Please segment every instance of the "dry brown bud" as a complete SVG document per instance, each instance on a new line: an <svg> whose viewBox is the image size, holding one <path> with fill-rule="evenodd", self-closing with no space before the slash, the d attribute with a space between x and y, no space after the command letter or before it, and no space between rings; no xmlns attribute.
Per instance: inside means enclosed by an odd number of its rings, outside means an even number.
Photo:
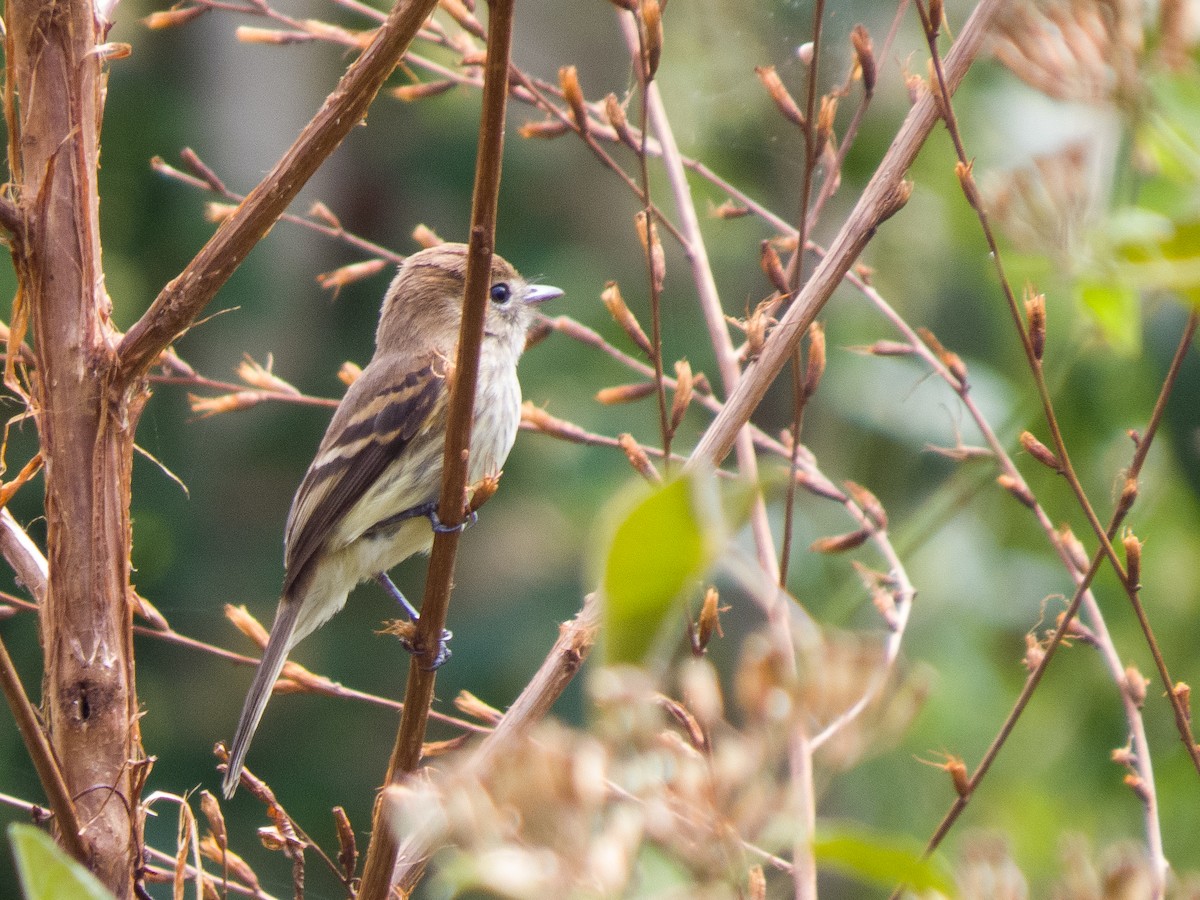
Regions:
<svg viewBox="0 0 1200 900"><path fill-rule="evenodd" d="M914 73L910 73L905 77L905 82L911 104L915 105L928 90L928 83L921 76Z"/></svg>
<svg viewBox="0 0 1200 900"><path fill-rule="evenodd" d="M929 329L921 327L916 330L921 339L926 343L945 368L951 373L958 382L959 390L965 389L967 382L967 371L965 365L957 354L945 348Z"/></svg>
<svg viewBox="0 0 1200 900"><path fill-rule="evenodd" d="M657 388L656 382L651 381L621 385L601 389L596 393L595 398L598 402L604 405L616 405L638 401L655 393Z"/></svg>
<svg viewBox="0 0 1200 900"><path fill-rule="evenodd" d="M1005 473L997 477L997 484L1028 508L1033 510L1036 506L1036 501L1023 482Z"/></svg>
<svg viewBox="0 0 1200 900"><path fill-rule="evenodd" d="M659 704L683 729L685 738L692 748L702 751L706 750L708 746L708 740L703 728L689 710L676 700L660 694L657 698Z"/></svg>
<svg viewBox="0 0 1200 900"><path fill-rule="evenodd" d="M865 92L869 96L873 94L877 76L876 62L873 53L873 44L868 30L861 24L857 24L851 31L850 37L853 48L855 52L857 65L862 79Z"/></svg>
<svg viewBox="0 0 1200 900"><path fill-rule="evenodd" d="M1187 720L1190 724L1191 721L1190 700L1190 685L1182 681L1178 681L1171 690L1182 706Z"/></svg>
<svg viewBox="0 0 1200 900"><path fill-rule="evenodd" d="M871 535L871 530L863 528L855 531L838 535L819 538L811 544L809 549L813 552L825 554L833 554L845 552L857 548L867 541Z"/></svg>
<svg viewBox="0 0 1200 900"><path fill-rule="evenodd" d="M547 120L539 122L527 122L518 127L518 132L521 137L529 139L553 139L568 133L572 133L572 129L566 124L558 120Z"/></svg>
<svg viewBox="0 0 1200 900"><path fill-rule="evenodd" d="M831 145L834 130L834 126L838 104L837 97L830 95L821 96L817 122L816 147L818 153L822 153L827 145Z"/></svg>
<svg viewBox="0 0 1200 900"><path fill-rule="evenodd" d="M1089 567L1089 560L1085 549L1082 543L1074 534L1070 526L1064 523L1056 532L1062 545L1074 568L1081 574L1086 572Z"/></svg>
<svg viewBox="0 0 1200 900"><path fill-rule="evenodd" d="M979 211L983 209L983 205L976 182L973 177L973 162L964 163L960 161L955 165L955 172L965 196L972 209Z"/></svg>
<svg viewBox="0 0 1200 900"><path fill-rule="evenodd" d="M710 215L715 218L724 219L732 219L744 217L750 215L750 209L745 206L736 204L731 200L727 199L719 205L714 207L710 206Z"/></svg>
<svg viewBox="0 0 1200 900"><path fill-rule="evenodd" d="M802 129L806 127L804 116L800 108L783 83L774 66L760 66L755 68L756 73L779 111L784 117Z"/></svg>
<svg viewBox="0 0 1200 900"><path fill-rule="evenodd" d="M814 321L810 326L808 333L809 343L803 389L803 395L806 401L814 395L821 381L826 365L826 345L824 329L820 322Z"/></svg>
<svg viewBox="0 0 1200 900"><path fill-rule="evenodd" d="M588 134L588 115L583 93L578 78L577 68L573 64L559 68L559 83L568 106L574 123L581 133Z"/></svg>
<svg viewBox="0 0 1200 900"><path fill-rule="evenodd" d="M362 369L356 364L349 361L344 361L339 369L337 376L347 387L354 383L362 374Z"/></svg>
<svg viewBox="0 0 1200 900"><path fill-rule="evenodd" d="M589 435L585 430L574 424L555 417L526 400L522 405L522 426L530 430L536 431L574 443L585 444L589 442Z"/></svg>
<svg viewBox="0 0 1200 900"><path fill-rule="evenodd" d="M228 835L224 819L218 802L214 795L207 791L202 791L200 797L202 811L207 821L210 831L220 846L227 846Z"/></svg>
<svg viewBox="0 0 1200 900"><path fill-rule="evenodd" d="M1148 802L1151 798L1151 793L1147 788L1145 781L1139 776L1133 773L1129 773L1124 777L1123 781L1135 794L1143 803Z"/></svg>
<svg viewBox="0 0 1200 900"><path fill-rule="evenodd" d="M1131 665L1125 669L1124 676L1125 688L1134 704L1140 709L1144 705L1147 694L1147 688L1150 682L1135 666Z"/></svg>
<svg viewBox="0 0 1200 900"><path fill-rule="evenodd" d="M422 759L430 759L446 755L456 751L460 748L470 739L471 735L463 734L446 740L425 742L422 744L420 754Z"/></svg>
<svg viewBox="0 0 1200 900"><path fill-rule="evenodd" d="M1129 589L1135 591L1140 590L1140 574L1142 550L1143 544L1132 531L1127 529L1123 537L1123 544L1126 556L1126 583Z"/></svg>
<svg viewBox="0 0 1200 900"><path fill-rule="evenodd" d="M288 45L315 40L314 36L298 31L287 31L249 26L240 26L235 29L235 37L240 42L251 44L280 45Z"/></svg>
<svg viewBox="0 0 1200 900"><path fill-rule="evenodd" d="M868 346L853 349L871 355L883 357L900 356L909 356L915 352L913 346L907 343L888 340L880 340Z"/></svg>
<svg viewBox="0 0 1200 900"><path fill-rule="evenodd" d="M268 632L248 611L245 606L236 607L227 603L223 609L228 620L243 634L261 649L265 648L268 638Z"/></svg>
<svg viewBox="0 0 1200 900"><path fill-rule="evenodd" d="M149 29L161 29L183 25L199 17L210 9L205 6L192 6L162 11L153 12L142 21Z"/></svg>
<svg viewBox="0 0 1200 900"><path fill-rule="evenodd" d="M1113 762L1126 767L1132 767L1136 761L1136 755L1129 746L1116 748L1111 751L1110 757Z"/></svg>
<svg viewBox="0 0 1200 900"><path fill-rule="evenodd" d="M457 82L446 79L398 86L390 90L392 96L404 102L412 102L442 94L457 86Z"/></svg>
<svg viewBox="0 0 1200 900"><path fill-rule="evenodd" d="M813 476L801 469L797 469L795 473L796 484L814 495L840 503L844 503L848 499L846 495L836 487L833 483L822 477Z"/></svg>
<svg viewBox="0 0 1200 900"><path fill-rule="evenodd" d="M888 518L884 508L876 496L868 489L852 481L847 480L844 484L849 495L863 511L875 529L884 531L888 526Z"/></svg>
<svg viewBox="0 0 1200 900"><path fill-rule="evenodd" d="M635 471L648 481L652 483L659 483L662 478L651 462L644 448L628 433L623 433L618 436L618 443Z"/></svg>
<svg viewBox="0 0 1200 900"><path fill-rule="evenodd" d="M268 355L266 365L260 364L247 355L237 367L236 372L239 378L250 385L264 390L298 396L300 392L293 386L272 373L273 357Z"/></svg>
<svg viewBox="0 0 1200 900"><path fill-rule="evenodd" d="M713 635L724 637L720 624L720 613L722 609L719 604L719 593L715 587L710 586L707 590L696 626L693 649L698 655L703 653L709 644Z"/></svg>
<svg viewBox="0 0 1200 900"><path fill-rule="evenodd" d="M640 145L636 140L629 128L624 108L613 93L609 93L605 99L605 116L614 129L620 141L633 150L640 152Z"/></svg>
<svg viewBox="0 0 1200 900"><path fill-rule="evenodd" d="M769 241L763 240L760 246L760 267L776 291L785 295L790 293L787 277L779 255Z"/></svg>
<svg viewBox="0 0 1200 900"><path fill-rule="evenodd" d="M332 289L336 297L341 288L374 275L381 271L388 266L387 261L377 258L343 266L335 270L317 275L316 280L321 287L327 290Z"/></svg>
<svg viewBox="0 0 1200 900"><path fill-rule="evenodd" d="M617 283L609 281L601 295L602 301L615 321L633 342L637 346L651 359L655 359L655 352L653 346L639 322L624 301Z"/></svg>
<svg viewBox="0 0 1200 900"><path fill-rule="evenodd" d="M216 415L250 408L264 401L266 397L261 391L249 390L212 397L204 397L189 393L188 398L190 410L200 418L208 418Z"/></svg>
<svg viewBox="0 0 1200 900"><path fill-rule="evenodd" d="M929 36L936 37L940 30L944 19L944 0L930 0L929 5Z"/></svg>
<svg viewBox="0 0 1200 900"><path fill-rule="evenodd" d="M355 877L358 854L355 832L344 809L340 806L335 806L332 811L339 846L338 861L347 884Z"/></svg>
<svg viewBox="0 0 1200 900"><path fill-rule="evenodd" d="M757 865L752 867L748 870L747 877L747 895L750 900L766 900L767 895L766 886L766 879L762 866Z"/></svg>
<svg viewBox="0 0 1200 900"><path fill-rule="evenodd" d="M486 475L474 483L468 486L469 501L467 507L469 513L474 514L498 491L502 472Z"/></svg>
<svg viewBox="0 0 1200 900"><path fill-rule="evenodd" d="M645 29L645 80L650 81L654 78L660 63L663 41L662 11L659 0L642 0L641 13Z"/></svg>
<svg viewBox="0 0 1200 900"><path fill-rule="evenodd" d="M640 241L644 250L647 254L655 292L661 293L665 278L665 253L658 232L657 225L652 219L647 226L647 216L645 210L640 210L635 216L635 223Z"/></svg>
<svg viewBox="0 0 1200 900"><path fill-rule="evenodd" d="M1057 473L1061 474L1063 470L1061 463L1053 452L1030 432L1025 431L1020 434L1019 441L1024 450L1039 462Z"/></svg>
<svg viewBox="0 0 1200 900"><path fill-rule="evenodd" d="M435 231L424 224L418 224L414 229L412 233L413 240L420 246L427 249L432 247L441 245L444 241Z"/></svg>
<svg viewBox="0 0 1200 900"><path fill-rule="evenodd" d="M454 705L462 713L490 725L496 725L503 717L503 712L486 703L469 691L463 689L455 698Z"/></svg>
<svg viewBox="0 0 1200 900"><path fill-rule="evenodd" d="M941 769L950 775L956 794L961 797L968 797L972 790L966 765L961 758L950 754L943 754L944 760L939 762L919 759L920 762L935 768Z"/></svg>
<svg viewBox="0 0 1200 900"><path fill-rule="evenodd" d="M693 378L690 365L685 359L675 362L676 382L670 416L670 428L673 434L683 419L692 400L693 394Z"/></svg>
<svg viewBox="0 0 1200 900"><path fill-rule="evenodd" d="M1034 292L1027 285L1024 302L1030 340L1034 356L1038 361L1042 360L1045 346L1046 332L1046 310L1044 294Z"/></svg>

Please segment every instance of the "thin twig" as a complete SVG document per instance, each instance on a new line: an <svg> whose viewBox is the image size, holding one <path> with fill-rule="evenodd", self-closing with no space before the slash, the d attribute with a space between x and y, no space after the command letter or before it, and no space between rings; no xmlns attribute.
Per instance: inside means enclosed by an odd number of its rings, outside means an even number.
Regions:
<svg viewBox="0 0 1200 900"><path fill-rule="evenodd" d="M492 260L499 193L513 19L513 0L491 0L486 63L462 318L448 417L438 515L449 527L464 521L463 501L467 478L467 461ZM418 627L417 644L427 652L414 654L410 666L403 714L384 786L393 784L418 767L436 676L432 662L445 625L459 534L454 528L435 534ZM398 847L396 836L383 819L383 802L376 807L359 896L363 900L383 900L391 891Z"/></svg>
<svg viewBox="0 0 1200 900"><path fill-rule="evenodd" d="M166 347L185 331L326 158L364 117L369 105L436 4L436 0L399 0L367 49L352 64L313 119L263 181L257 185L181 273L166 286L138 322L125 335L117 349L120 358L119 385L133 385Z"/></svg>

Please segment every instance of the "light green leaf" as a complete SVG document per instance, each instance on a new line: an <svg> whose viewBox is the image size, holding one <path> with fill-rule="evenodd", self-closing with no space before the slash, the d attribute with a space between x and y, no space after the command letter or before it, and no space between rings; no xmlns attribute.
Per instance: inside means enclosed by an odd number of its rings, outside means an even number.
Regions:
<svg viewBox="0 0 1200 900"><path fill-rule="evenodd" d="M94 875L64 852L44 830L31 825L13 822L8 831L25 900L113 900L113 896Z"/></svg>
<svg viewBox="0 0 1200 900"><path fill-rule="evenodd" d="M610 662L638 662L645 656L680 594L704 574L714 560L724 540L725 530L714 478L709 474L683 476L639 497L632 505L625 499L623 514L617 514L603 561L602 587L605 599L605 649Z"/></svg>
<svg viewBox="0 0 1200 900"><path fill-rule="evenodd" d="M916 891L935 890L945 894L953 894L953 881L942 863L936 858L922 858L923 851L919 844L898 838L856 830L841 829L834 831L828 831L814 841L813 852L819 866L824 865L837 869L862 881L888 887L903 885Z"/></svg>
<svg viewBox="0 0 1200 900"><path fill-rule="evenodd" d="M1092 281L1081 281L1078 286L1080 299L1093 315L1107 343L1123 356L1134 356L1141 350L1141 315L1138 291L1133 288L1115 280L1110 282Z"/></svg>

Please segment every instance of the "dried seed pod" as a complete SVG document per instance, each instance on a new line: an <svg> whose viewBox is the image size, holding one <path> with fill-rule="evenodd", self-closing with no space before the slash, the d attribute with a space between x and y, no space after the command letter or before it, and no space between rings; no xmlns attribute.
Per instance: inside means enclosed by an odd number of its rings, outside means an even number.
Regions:
<svg viewBox="0 0 1200 900"><path fill-rule="evenodd" d="M646 210L640 210L635 216L635 223L640 241L647 254L654 286L655 292L661 293L665 278L665 252L659 237L656 223L651 220L648 224Z"/></svg>
<svg viewBox="0 0 1200 900"><path fill-rule="evenodd" d="M641 12L645 30L645 80L650 81L654 78L660 63L663 41L662 11L659 0L642 0Z"/></svg>
<svg viewBox="0 0 1200 900"><path fill-rule="evenodd" d="M613 93L609 93L605 99L605 115L621 142L635 151L640 152L640 145L636 140L630 130L624 108Z"/></svg>
<svg viewBox="0 0 1200 900"><path fill-rule="evenodd" d="M763 240L760 246L760 267L776 291L782 294L789 294L790 290L784 267L778 254L769 241Z"/></svg>
<svg viewBox="0 0 1200 900"><path fill-rule="evenodd" d="M868 30L862 24L858 24L851 30L850 39L855 53L858 69L862 79L865 92L869 97L873 94L877 76L877 69L873 51L873 44Z"/></svg>
<svg viewBox="0 0 1200 900"><path fill-rule="evenodd" d="M445 93L457 86L457 82L446 79L399 86L390 90L392 96L404 102L413 102Z"/></svg>
<svg viewBox="0 0 1200 900"><path fill-rule="evenodd" d="M1089 560L1085 549L1082 543L1075 535L1069 525L1064 523L1056 532L1060 541L1070 560L1073 567L1080 573L1085 573L1089 567Z"/></svg>
<svg viewBox="0 0 1200 900"><path fill-rule="evenodd" d="M1046 332L1046 315L1045 296L1041 293L1035 293L1027 285L1024 302L1030 339L1034 356L1037 360L1042 361L1045 346Z"/></svg>
<svg viewBox="0 0 1200 900"><path fill-rule="evenodd" d="M822 323L814 321L810 326L808 333L809 343L803 389L803 395L806 401L814 395L819 385L826 366L826 345L824 329Z"/></svg>
<svg viewBox="0 0 1200 900"><path fill-rule="evenodd" d="M522 426L528 429L540 432L569 442L585 444L589 442L589 435L585 430L572 423L555 417L526 400L522 405Z"/></svg>
<svg viewBox="0 0 1200 900"><path fill-rule="evenodd" d="M1178 681L1172 689L1172 692L1183 707L1186 715L1187 721L1191 723L1190 698L1190 685L1182 681Z"/></svg>
<svg viewBox="0 0 1200 900"><path fill-rule="evenodd" d="M524 122L518 129L518 134L522 137L528 139L553 139L569 133L574 133L567 124L558 120L546 120L538 122Z"/></svg>
<svg viewBox="0 0 1200 900"><path fill-rule="evenodd" d="M647 381L604 388L598 391L595 396L596 401L604 405L616 405L635 402L655 393L657 385L652 381Z"/></svg>
<svg viewBox="0 0 1200 900"><path fill-rule="evenodd" d="M454 700L455 707L464 714L490 725L495 725L503 718L503 712L485 702L469 691L461 690Z"/></svg>
<svg viewBox="0 0 1200 900"><path fill-rule="evenodd" d="M915 351L911 344L888 340L880 340L868 346L861 348L852 348L871 355L883 357L900 356L911 356Z"/></svg>
<svg viewBox="0 0 1200 900"><path fill-rule="evenodd" d="M755 68L755 72L781 114L798 127L804 129L806 125L804 116L800 108L783 83L774 66L760 66Z"/></svg>
<svg viewBox="0 0 1200 900"><path fill-rule="evenodd" d="M874 527L879 530L885 530L888 526L888 519L886 511L876 496L868 489L852 481L847 480L844 484L850 496L863 511Z"/></svg>
<svg viewBox="0 0 1200 900"><path fill-rule="evenodd" d="M377 258L347 265L326 273L321 273L316 276L317 283L324 289L333 291L335 298L342 287L370 277L381 271L389 265L387 261Z"/></svg>
<svg viewBox="0 0 1200 900"><path fill-rule="evenodd" d="M615 321L633 342L637 346L651 359L655 358L654 348L644 330L624 301L617 283L610 280L601 295L602 301Z"/></svg>
<svg viewBox="0 0 1200 900"><path fill-rule="evenodd" d="M412 233L413 240L423 248L428 248L441 245L444 241L434 230L423 224L418 224L414 229Z"/></svg>
<svg viewBox="0 0 1200 900"><path fill-rule="evenodd" d="M349 361L344 361L339 369L337 376L347 387L354 383L362 374L362 369L356 364Z"/></svg>
<svg viewBox="0 0 1200 900"><path fill-rule="evenodd" d="M866 528L847 533L820 538L813 542L809 549L813 552L825 554L833 554L845 552L857 548L867 541L871 535L871 531Z"/></svg>
<svg viewBox="0 0 1200 900"><path fill-rule="evenodd" d="M1033 510L1036 506L1036 500L1022 481L1005 473L997 477L997 484L1028 508Z"/></svg>
<svg viewBox="0 0 1200 900"><path fill-rule="evenodd" d="M745 206L736 204L731 200L727 199L719 205L714 207L710 207L710 213L714 218L725 219L732 219L745 217L750 215L750 209Z"/></svg>
<svg viewBox="0 0 1200 900"><path fill-rule="evenodd" d="M1136 476L1131 475L1127 475L1125 479L1117 505L1116 514L1122 518L1126 515L1136 500L1139 489L1138 482Z"/></svg>
<svg viewBox="0 0 1200 900"><path fill-rule="evenodd" d="M1022 448L1036 460L1060 475L1063 471L1063 466L1053 451L1041 442L1031 432L1023 431L1019 439Z"/></svg>
<svg viewBox="0 0 1200 900"><path fill-rule="evenodd" d="M179 26L187 23L209 11L210 7L202 6L191 6L180 8L154 12L143 19L143 23L150 29L161 29Z"/></svg>
<svg viewBox="0 0 1200 900"><path fill-rule="evenodd" d="M626 455L633 468L648 481L652 483L657 483L661 482L661 477L653 465L645 451L629 433L623 433L618 436L618 444Z"/></svg>
<svg viewBox="0 0 1200 900"><path fill-rule="evenodd" d="M583 93L578 78L577 68L573 64L559 68L559 83L571 114L572 119L580 132L584 134L588 134L588 115Z"/></svg>
<svg viewBox="0 0 1200 900"><path fill-rule="evenodd" d="M984 205L980 196L977 185L973 177L973 162L964 163L960 161L955 164L955 172L961 187L968 202L972 209L979 211L984 210Z"/></svg>
<svg viewBox="0 0 1200 900"><path fill-rule="evenodd" d="M676 382L670 416L670 428L673 434L683 419L692 400L693 394L693 378L690 365L685 359L675 362Z"/></svg>
<svg viewBox="0 0 1200 900"><path fill-rule="evenodd" d="M723 633L720 625L720 616L719 593L715 587L710 586L707 590L696 625L694 649L698 653L704 653L714 634L723 637Z"/></svg>
<svg viewBox="0 0 1200 900"><path fill-rule="evenodd" d="M1134 665L1128 665L1124 673L1124 683L1125 689L1133 702L1139 709L1143 707L1147 696L1147 688L1150 682Z"/></svg>
<svg viewBox="0 0 1200 900"><path fill-rule="evenodd" d="M836 97L831 95L821 96L817 122L816 143L817 154L822 154L827 146L831 146L834 130L838 101Z"/></svg>
<svg viewBox="0 0 1200 900"><path fill-rule="evenodd" d="M335 806L332 811L339 845L338 860L342 870L342 874L348 884L355 876L358 852L355 834L347 814L341 806Z"/></svg>
<svg viewBox="0 0 1200 900"><path fill-rule="evenodd" d="M1126 582L1130 590L1136 591L1140 589L1140 575L1142 548L1143 544L1132 531L1126 530L1122 540L1126 556Z"/></svg>

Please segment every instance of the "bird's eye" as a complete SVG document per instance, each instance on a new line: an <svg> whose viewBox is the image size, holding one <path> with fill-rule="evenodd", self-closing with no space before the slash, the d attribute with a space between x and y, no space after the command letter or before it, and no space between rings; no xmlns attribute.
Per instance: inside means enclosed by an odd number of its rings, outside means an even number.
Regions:
<svg viewBox="0 0 1200 900"><path fill-rule="evenodd" d="M501 305L507 302L511 297L511 290L508 284L502 282L492 286L490 290L490 296L493 302Z"/></svg>

